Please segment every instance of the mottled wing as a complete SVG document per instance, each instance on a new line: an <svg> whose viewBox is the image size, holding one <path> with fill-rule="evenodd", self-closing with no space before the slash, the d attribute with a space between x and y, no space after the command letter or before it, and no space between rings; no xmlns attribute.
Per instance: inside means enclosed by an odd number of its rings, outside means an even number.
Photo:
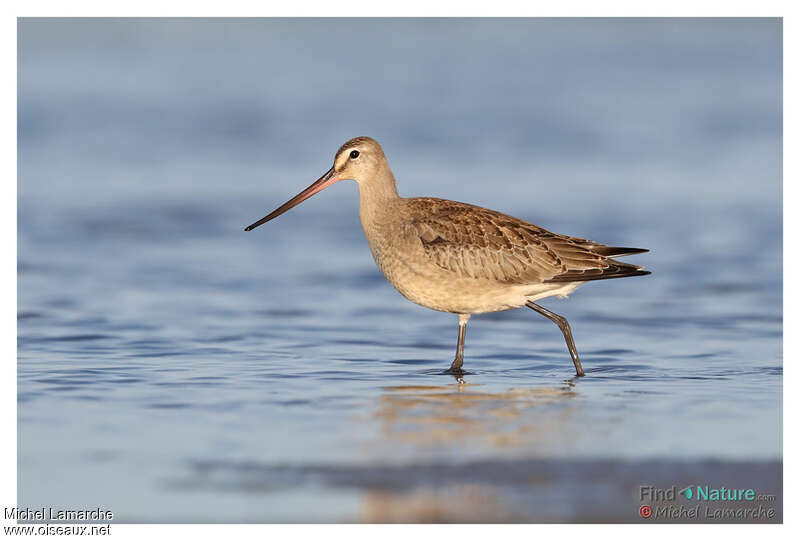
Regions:
<svg viewBox="0 0 800 541"><path fill-rule="evenodd" d="M626 248L611 248L588 240L558 235L513 217L484 208L451 201L429 198L412 199L416 218L410 225L420 240L426 254L433 263L461 277L488 279L511 284L526 284L546 282L564 282L594 280L629 275L641 268L612 260L603 255L603 248L607 252L637 250Z"/></svg>

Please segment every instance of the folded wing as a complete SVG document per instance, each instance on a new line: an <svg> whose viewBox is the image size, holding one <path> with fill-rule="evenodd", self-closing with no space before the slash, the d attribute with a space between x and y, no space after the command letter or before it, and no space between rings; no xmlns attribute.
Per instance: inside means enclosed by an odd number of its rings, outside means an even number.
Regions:
<svg viewBox="0 0 800 541"><path fill-rule="evenodd" d="M428 258L436 265L461 277L492 280L512 284L528 284L550 282L576 282L650 274L641 267L613 260L609 257L647 252L643 249L606 246L589 240L559 235L513 217L489 209L452 201L430 198L411 199L410 204L423 207L413 214L421 217L409 223L413 233L418 237Z"/></svg>

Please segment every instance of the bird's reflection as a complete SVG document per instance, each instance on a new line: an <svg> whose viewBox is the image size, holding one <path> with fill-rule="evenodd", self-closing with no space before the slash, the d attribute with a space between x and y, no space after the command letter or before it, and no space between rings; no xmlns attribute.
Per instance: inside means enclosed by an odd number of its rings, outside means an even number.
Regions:
<svg viewBox="0 0 800 541"><path fill-rule="evenodd" d="M533 387L514 387L499 391L488 390L486 385L469 383L475 378L464 372L450 385L405 385L384 387L375 415L380 422L384 445L405 446L417 457L438 461L437 454L456 462L468 456L482 456L493 463L508 460L512 454L529 457L571 444L575 423L571 422L578 409L576 378L565 380L560 385ZM503 487L489 484L479 479L459 478L440 484L425 483L408 490L377 489L368 491L362 503L362 521L370 522L519 522L530 516L530 510L514 504ZM549 479L531 478L530 483L548 483Z"/></svg>
<svg viewBox="0 0 800 541"><path fill-rule="evenodd" d="M577 406L572 399L576 396L575 378L564 381L561 385L536 387L514 387L498 392L485 391L482 385L469 384L468 373L458 377L454 385L406 385L385 387L375 415L381 422L382 432L385 437L419 446L433 446L466 441L472 441L500 447L535 446L538 441L552 442L561 439Z"/></svg>

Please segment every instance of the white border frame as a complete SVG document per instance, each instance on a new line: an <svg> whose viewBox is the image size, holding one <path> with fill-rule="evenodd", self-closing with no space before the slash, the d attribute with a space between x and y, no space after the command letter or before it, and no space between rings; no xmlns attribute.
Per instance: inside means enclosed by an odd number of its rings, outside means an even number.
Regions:
<svg viewBox="0 0 800 541"><path fill-rule="evenodd" d="M17 120L16 53L17 17L166 17L388 16L553 17L783 17L784 149L799 149L795 133L798 60L796 31L798 17L797 2L764 0L719 2L694 0L618 0L601 2L585 0L549 4L503 0L447 2L409 0L393 5L376 1L354 0L338 3L309 0L279 3L232 0L211 2L207 0L166 2L150 0L105 2L97 0L74 0L67 2L14 0L3 7L1 23L2 57L2 144L0 148L4 175L0 187L0 215L4 249L1 271L4 304L2 312L2 358L0 380L0 430L4 436L0 452L0 507L16 506L16 414L16 307L17 185L16 150ZM162 538L189 535L197 539L215 539L223 535L235 535L237 539L263 539L265 534L279 538L298 537L362 539L404 539L410 536L452 536L463 539L500 535L507 539L529 539L534 535L578 536L605 534L619 539L647 537L648 541L685 536L693 525L619 525L597 526L563 525L406 525L392 526L362 525L113 525L111 534L118 539ZM792 211L797 208L797 158L790 152L784 152L784 215L784 360L784 389L791 389L797 380L796 359L797 300L799 291L792 278L797 276L797 256L786 239L797 239L798 218ZM785 538L797 527L797 451L796 420L797 395L784 392L784 526L713 525L705 534L728 539L749 538L768 527L770 537Z"/></svg>

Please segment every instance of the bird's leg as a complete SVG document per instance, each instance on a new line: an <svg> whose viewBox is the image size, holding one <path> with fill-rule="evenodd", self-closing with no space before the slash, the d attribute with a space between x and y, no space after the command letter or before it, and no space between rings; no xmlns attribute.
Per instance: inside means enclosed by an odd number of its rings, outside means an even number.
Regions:
<svg viewBox="0 0 800 541"><path fill-rule="evenodd" d="M466 325L470 317L470 314L459 314L459 327L457 349L455 358L450 367L449 372L455 374L461 374L462 372L464 343L465 339Z"/></svg>
<svg viewBox="0 0 800 541"><path fill-rule="evenodd" d="M576 349L569 324L565 318L546 309L530 301L525 304L530 308L554 322L561 330L563 334L575 367L577 376L584 376L584 372Z"/></svg>

